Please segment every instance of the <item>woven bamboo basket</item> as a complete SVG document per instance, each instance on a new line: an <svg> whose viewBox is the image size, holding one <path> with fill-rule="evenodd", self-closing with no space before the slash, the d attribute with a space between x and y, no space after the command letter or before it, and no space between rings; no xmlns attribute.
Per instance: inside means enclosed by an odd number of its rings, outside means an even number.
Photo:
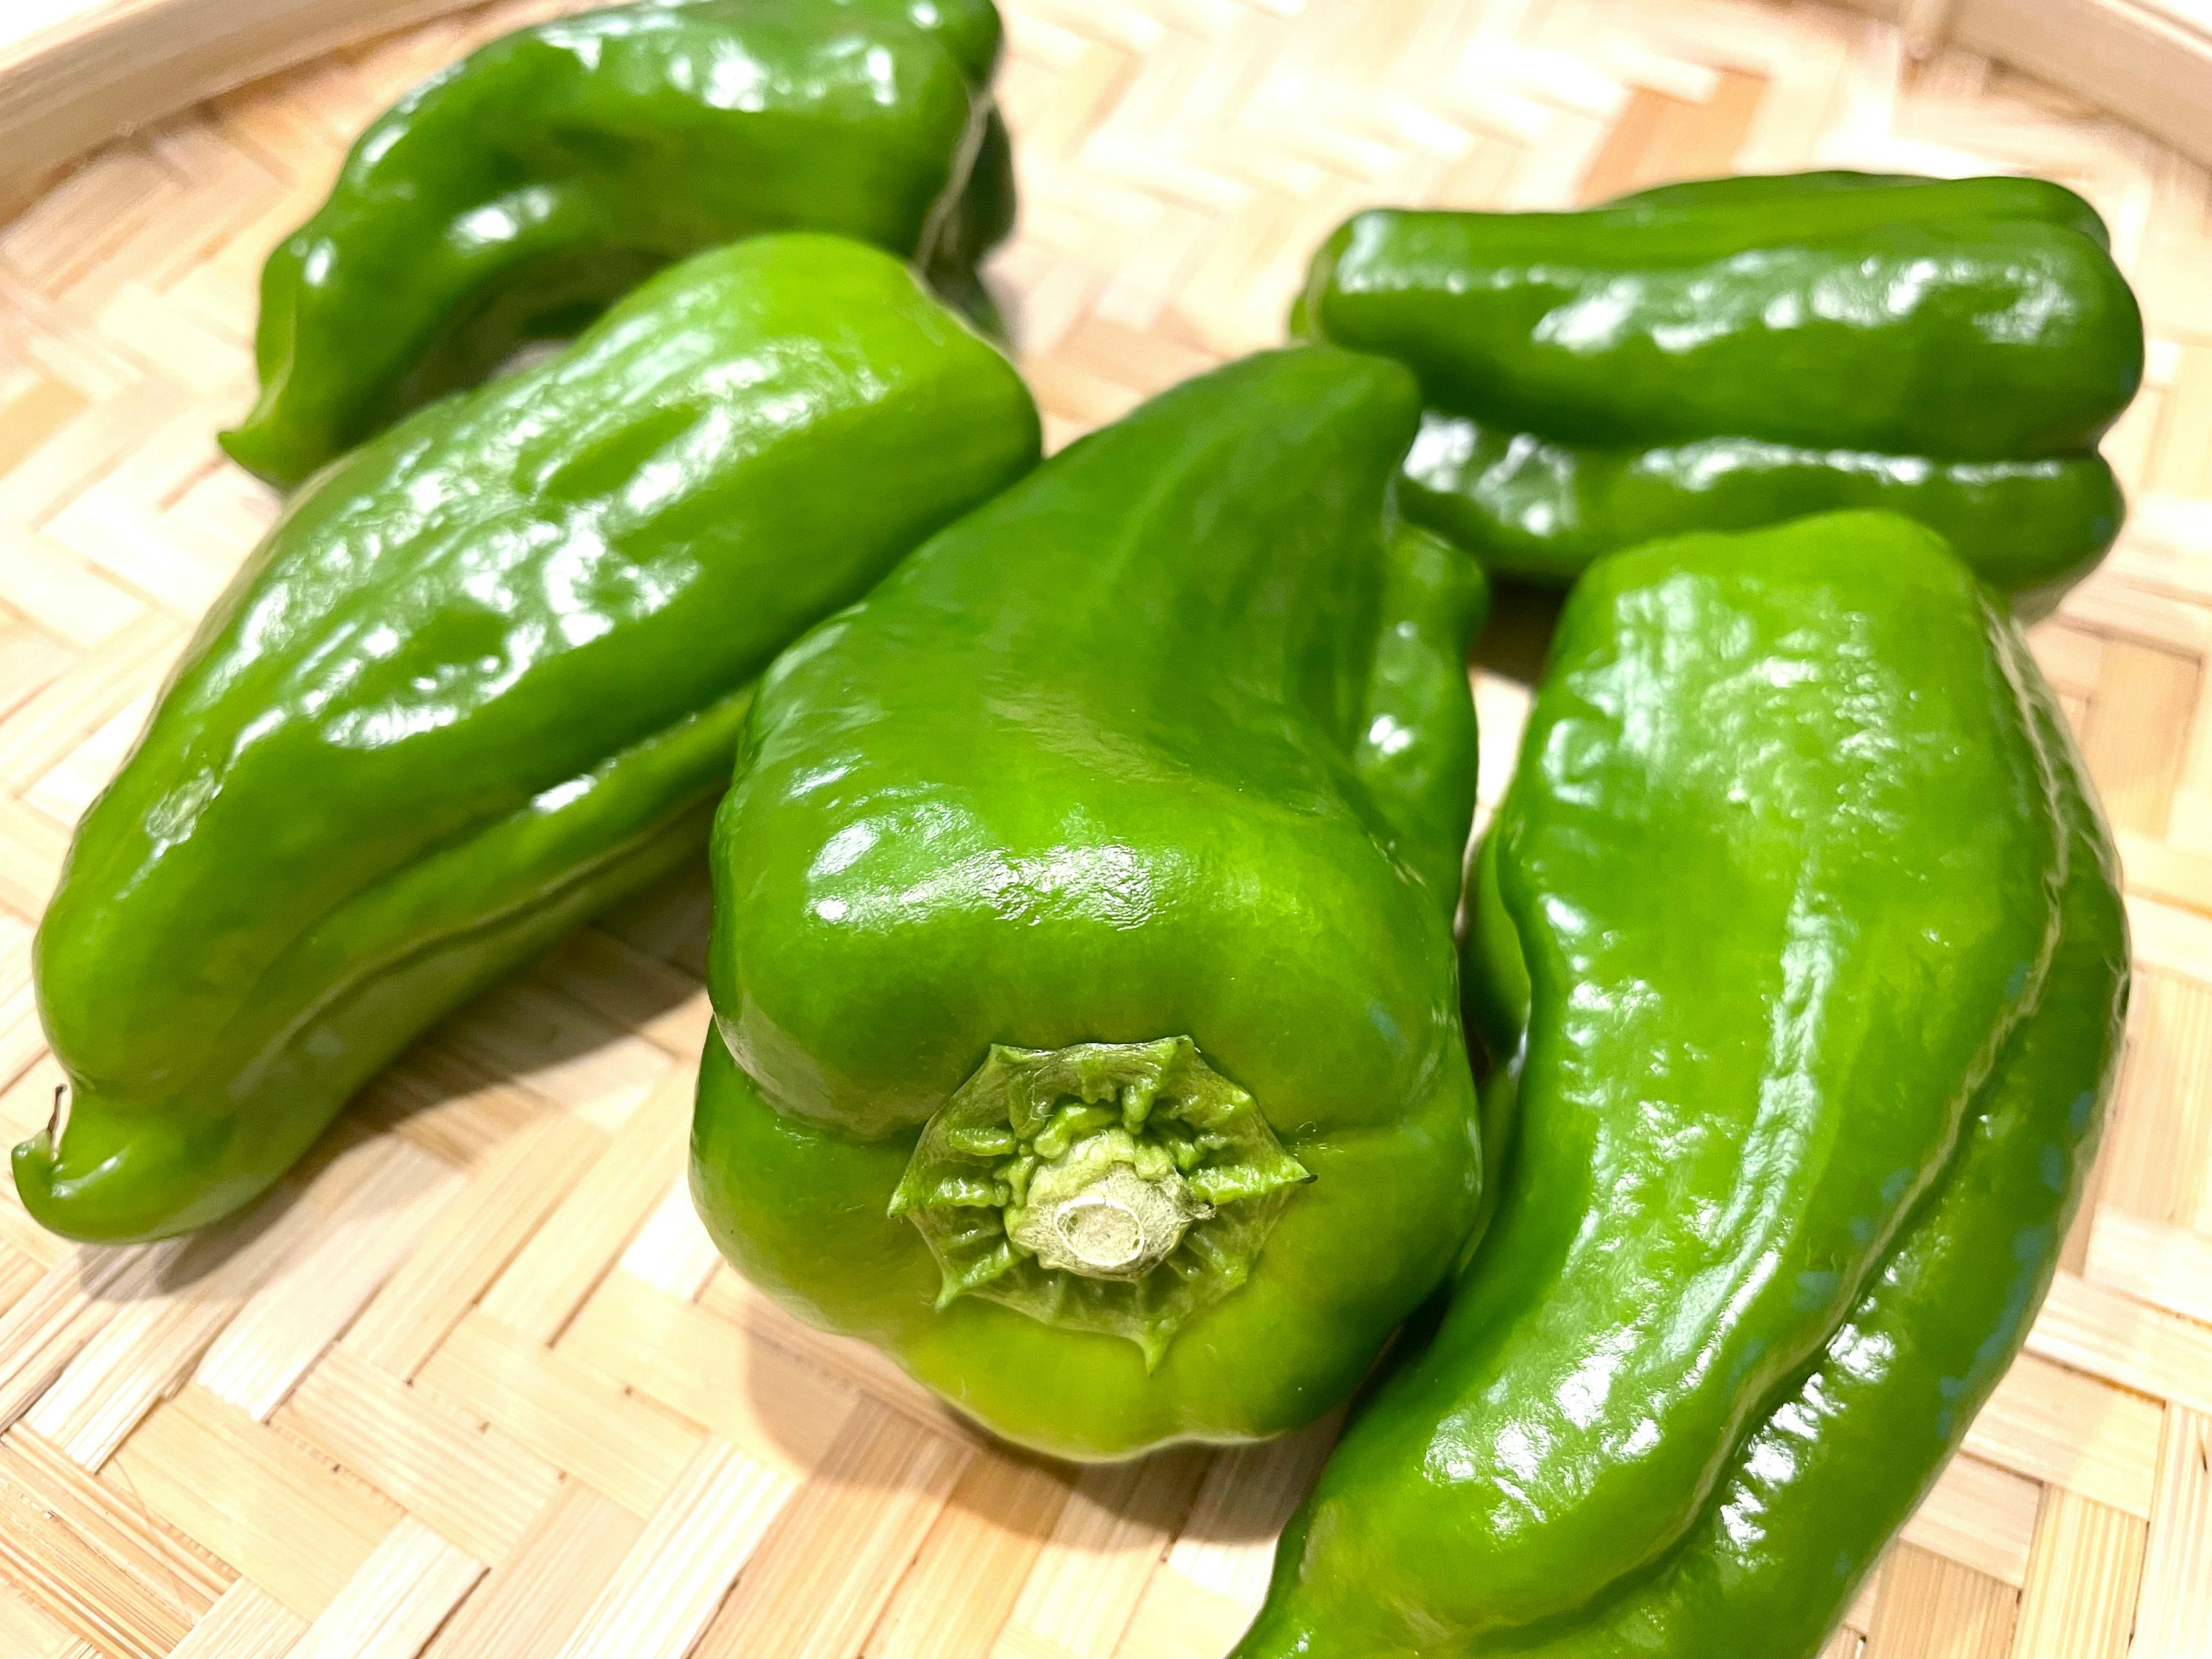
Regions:
<svg viewBox="0 0 2212 1659"><path fill-rule="evenodd" d="M872 1353L797 1327L716 1260L682 1187L690 1072L706 1028L703 872L613 915L446 1025L387 1073L265 1204L198 1240L102 1251L53 1239L0 1196L0 1654L27 1659L1215 1659L1258 1604L1275 1534L1328 1449L1328 1425L1262 1448L1081 1470L1008 1454L954 1419ZM1679 176L1814 166L2047 173L2094 200L2146 304L2149 384L2109 441L2135 514L2110 562L2032 636L2080 734L2124 854L2139 974L2114 1132L2029 1347L1852 1612L1830 1659L2204 1659L2212 1653L2212 49L2203 27L2150 0L1915 0L1900 15L1711 0L1012 0L1004 94L1019 149L1024 219L994 272L1055 443L1213 362L1273 342L1306 252L1345 212L1370 203L1559 206ZM248 401L254 280L262 256L321 194L348 137L400 89L479 40L556 9L539 0L460 11L422 0L6 0L51 15L42 31L0 49L0 191L27 205L0 228L0 1130L13 1141L44 1122L56 1080L29 992L29 940L75 820L123 753L193 622L272 516L273 497L218 456L211 432ZM1494 802L1510 769L1541 635L1511 606L1482 646L1483 799ZM1995 46L2136 115L2159 138L1980 54Z"/></svg>

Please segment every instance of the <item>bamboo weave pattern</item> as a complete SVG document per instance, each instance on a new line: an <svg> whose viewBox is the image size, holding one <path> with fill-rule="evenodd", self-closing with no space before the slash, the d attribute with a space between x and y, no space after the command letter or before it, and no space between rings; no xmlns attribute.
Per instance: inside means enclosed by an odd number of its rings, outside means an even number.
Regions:
<svg viewBox="0 0 2212 1659"><path fill-rule="evenodd" d="M0 1652L31 1659L1213 1659L1232 1642L1262 1591L1273 1538L1326 1451L1328 1427L1259 1449L1079 1471L994 1450L872 1354L798 1328L718 1262L681 1185L692 1063L706 1030L703 873L614 915L447 1024L382 1079L265 1204L198 1240L97 1251L51 1238L0 1194ZM1947 172L2033 169L2083 190L2106 216L2151 325L2150 384L2107 445L2135 501L2122 547L2033 638L2087 750L2125 857L2139 975L2115 1127L2057 1286L2024 1356L1838 1635L1829 1659L2203 1659L2212 1653L2212 181L2124 126L1958 52L1906 75L1894 27L1820 6L1683 0L1012 0L1003 90L1021 156L1023 226L994 270L1055 444L1222 357L1273 343L1308 251L1345 212L1372 202L1561 205L1676 177L1822 164ZM319 199L346 139L399 90L477 41L556 8L530 0L471 11L244 89L100 151L0 232L0 1129L11 1142L43 1124L59 1073L44 1050L29 991L29 939L76 818L122 756L193 623L272 516L273 498L216 451L211 432L248 403L254 281L262 255ZM1510 617L1485 642L1483 799L1495 802L1513 760L1538 644Z"/></svg>

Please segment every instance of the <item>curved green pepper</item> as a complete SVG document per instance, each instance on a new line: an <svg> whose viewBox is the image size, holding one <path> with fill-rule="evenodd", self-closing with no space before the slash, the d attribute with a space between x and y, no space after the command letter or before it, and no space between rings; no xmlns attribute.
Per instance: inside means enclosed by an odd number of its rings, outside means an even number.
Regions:
<svg viewBox="0 0 2212 1659"><path fill-rule="evenodd" d="M765 237L702 255L648 282L562 355L505 381L425 410L350 457L296 500L201 627L128 762L83 819L35 945L39 1000L71 1095L58 1127L15 1149L15 1176L30 1212L56 1231L100 1241L162 1236L201 1225L246 1203L281 1175L365 1080L436 1018L605 904L699 854L757 674L799 629L853 599L927 534L1034 464L1037 420L1015 372L885 254L835 237Z"/></svg>
<svg viewBox="0 0 2212 1659"><path fill-rule="evenodd" d="M234 459L273 482L289 486L422 402L477 381L527 340L564 336L660 265L744 235L793 228L838 232L915 259L969 304L988 303L972 265L1012 225L1012 175L1002 126L994 125L988 86L1000 42L998 15L988 0L649 0L531 26L494 41L417 88L362 132L324 205L271 254L263 271L256 349L262 392L252 412L221 440Z"/></svg>
<svg viewBox="0 0 2212 1659"><path fill-rule="evenodd" d="M1996 178L1948 181L1832 173L1715 180L1664 187L1582 213L1510 215L1374 210L1347 221L1316 254L1293 326L1406 361L1421 378L1430 412L1407 462L1405 509L1509 574L1565 582L1602 553L1686 531L1747 529L1832 508L1885 508L1935 527L1986 580L2048 599L2092 567L2118 532L2124 501L2095 444L2140 383L2144 348L2140 315L2093 210L2069 191L2042 180Z"/></svg>
<svg viewBox="0 0 2212 1659"><path fill-rule="evenodd" d="M1469 975L1492 982L1474 1000L1526 1028L1496 1086L1518 1091L1520 1140L1498 1213L1432 1342L1392 1377L1351 1431L1279 1550L1274 1589L1239 1659L1539 1655L1547 1659L1810 1659L2025 1336L2086 1172L2118 1050L2127 948L2110 851L2047 694L2013 630L1936 537L1890 515L1850 514L1740 537L1687 537L1600 561L1570 597L1515 780L1479 866Z"/></svg>
<svg viewBox="0 0 2212 1659"><path fill-rule="evenodd" d="M1411 376L1382 361L1318 347L1250 358L1176 388L1081 442L920 550L866 600L792 647L766 678L716 830L710 988L718 1018L701 1075L692 1178L701 1214L729 1259L805 1319L879 1344L924 1382L1006 1436L1064 1455L1122 1457L1172 1440L1240 1441L1308 1422L1351 1390L1390 1332L1445 1272L1474 1213L1480 1168L1450 933L1473 798L1473 713L1464 653L1484 602L1470 560L1420 533L1385 537L1391 478L1419 413Z"/></svg>
<svg viewBox="0 0 2212 1659"><path fill-rule="evenodd" d="M1601 554L1659 537L1698 530L1747 530L1820 509L1887 509L1908 514L1945 537L1982 575L2001 586L2039 594L2063 588L2087 572L2115 538L2124 514L2124 499L2109 465L2096 453L2018 461L1960 462L1782 444L1739 436L1638 449L1583 448L1431 410L1408 457L1401 497L1407 511L1474 550L1498 573L1538 580L1567 580Z"/></svg>

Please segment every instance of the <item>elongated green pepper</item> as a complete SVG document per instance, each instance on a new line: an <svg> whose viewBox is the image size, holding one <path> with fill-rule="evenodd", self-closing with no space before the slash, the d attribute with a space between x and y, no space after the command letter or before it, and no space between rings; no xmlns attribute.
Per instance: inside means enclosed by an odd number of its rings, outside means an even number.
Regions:
<svg viewBox="0 0 2212 1659"><path fill-rule="evenodd" d="M15 1176L30 1212L56 1231L100 1241L170 1235L216 1219L268 1188L370 1075L439 1017L608 903L700 853L756 676L794 634L857 595L926 535L1034 464L1036 416L1012 366L939 307L891 257L836 237L769 236L697 257L647 283L563 354L517 376L424 410L349 458L295 501L201 627L128 762L82 820L35 945L40 1007L71 1090L55 1128L15 1149Z"/></svg>
<svg viewBox="0 0 2212 1659"><path fill-rule="evenodd" d="M2024 1339L2081 1188L2118 1052L2128 951L2110 848L2051 700L2012 628L1934 535L1890 515L1846 514L1739 537L1687 537L1600 561L1570 597L1515 780L1483 854L1468 964L1493 1027L1522 1024L1497 1087L1517 1090L1521 1134L1496 1223L1463 1276L1436 1339L1392 1376L1349 1433L1279 1549L1274 1589L1238 1659L1542 1655L1543 1659L1811 1659Z"/></svg>
<svg viewBox="0 0 2212 1659"><path fill-rule="evenodd" d="M222 440L234 459L287 486L428 398L474 383L527 340L566 335L657 268L716 244L763 232L808 228L850 235L916 261L959 303L992 317L973 265L1012 223L1012 159L988 92L1000 45L1000 21L989 0L648 0L531 26L492 42L411 92L361 135L324 205L272 253L263 272L256 350L262 389L254 410Z"/></svg>
<svg viewBox="0 0 2212 1659"><path fill-rule="evenodd" d="M2095 442L2134 394L2143 367L2142 319L2094 210L2073 192L2042 180L1818 173L1670 185L1583 212L1535 215L1372 210L1346 222L1317 253L1293 326L1406 361L1421 377L1429 412L1407 460L1405 509L1509 574L1564 582L1605 552L1691 530L1751 528L1825 510L1858 507L1899 511L1936 528L1984 579L2044 604L2095 562L2118 532L2124 502Z"/></svg>
<svg viewBox="0 0 2212 1659"><path fill-rule="evenodd" d="M1474 1096L1460 1030L1450 930L1473 798L1473 711L1464 655L1484 599L1470 561L1418 532L1387 536L1390 481L1419 413L1412 377L1385 362L1318 347L1250 358L1175 389L1079 443L921 550L866 600L792 647L766 678L716 830L710 988L718 1021L700 1076L692 1180L701 1214L727 1256L803 1318L880 1344L915 1375L1004 1435L1065 1455L1115 1458L1175 1440L1243 1441L1310 1420L1351 1389L1395 1324L1439 1280L1471 1219L1480 1179Z"/></svg>

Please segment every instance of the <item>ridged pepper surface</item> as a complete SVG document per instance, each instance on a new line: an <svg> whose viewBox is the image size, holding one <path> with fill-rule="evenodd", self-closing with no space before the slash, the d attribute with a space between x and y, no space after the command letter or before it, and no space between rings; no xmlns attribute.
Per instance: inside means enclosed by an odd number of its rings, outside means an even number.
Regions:
<svg viewBox="0 0 2212 1659"><path fill-rule="evenodd" d="M1672 185L1583 212L1506 214L1376 210L1348 220L1317 252L1293 327L1406 361L1420 376L1429 411L1408 459L1404 510L1470 548L1498 573L1564 583L1601 554L1688 531L1747 529L1842 507L1896 510L1935 528L1987 580L2044 605L2096 562L2118 532L2124 502L2095 444L2137 388L2144 353L2141 317L2094 210L2071 191L2040 179L1814 173Z"/></svg>
<svg viewBox="0 0 2212 1659"><path fill-rule="evenodd" d="M1570 597L1510 793L1481 857L1468 970L1521 1114L1499 1210L1429 1346L1407 1358L1355 1421L1279 1549L1273 1591L1237 1659L1463 1659L1502 1653L1553 1659L1811 1659L2016 1352L2047 1285L2094 1151L2119 1048L2128 948L2112 851L2051 698L2008 620L1932 532L1887 514L1839 514L1747 535L1685 537L1600 561Z"/></svg>
<svg viewBox="0 0 2212 1659"><path fill-rule="evenodd" d="M120 773L82 819L34 948L40 1008L70 1086L57 1127L15 1150L17 1188L40 1222L77 1238L137 1239L196 1228L241 1206L275 1182L370 1074L445 1012L614 900L701 854L756 677L796 634L856 596L927 535L1034 464L1036 414L1014 370L884 253L839 238L794 234L712 251L653 278L560 356L513 378L427 409L349 458L297 498L201 626Z"/></svg>
<svg viewBox="0 0 2212 1659"><path fill-rule="evenodd" d="M263 271L256 348L260 398L222 444L236 460L288 487L428 398L474 383L527 340L565 336L659 267L718 244L773 230L825 230L868 241L919 264L951 301L995 325L973 265L1013 222L1012 153L988 95L1001 30L990 0L649 0L536 24L493 41L412 91L362 133L323 206L272 252Z"/></svg>
<svg viewBox="0 0 2212 1659"><path fill-rule="evenodd" d="M1390 529L1392 477L1419 415L1413 378L1396 365L1320 346L1252 357L1178 387L1080 442L921 549L864 601L792 647L766 678L716 830L710 990L717 1017L699 1082L692 1182L701 1213L729 1259L804 1319L881 1345L915 1376L1006 1436L1066 1456L1116 1458L1175 1440L1244 1441L1310 1421L1352 1389L1395 1326L1440 1280L1471 1220L1480 1180L1475 1098L1459 1021L1451 925L1474 796L1474 717L1464 654L1485 598L1472 561L1419 532Z"/></svg>

